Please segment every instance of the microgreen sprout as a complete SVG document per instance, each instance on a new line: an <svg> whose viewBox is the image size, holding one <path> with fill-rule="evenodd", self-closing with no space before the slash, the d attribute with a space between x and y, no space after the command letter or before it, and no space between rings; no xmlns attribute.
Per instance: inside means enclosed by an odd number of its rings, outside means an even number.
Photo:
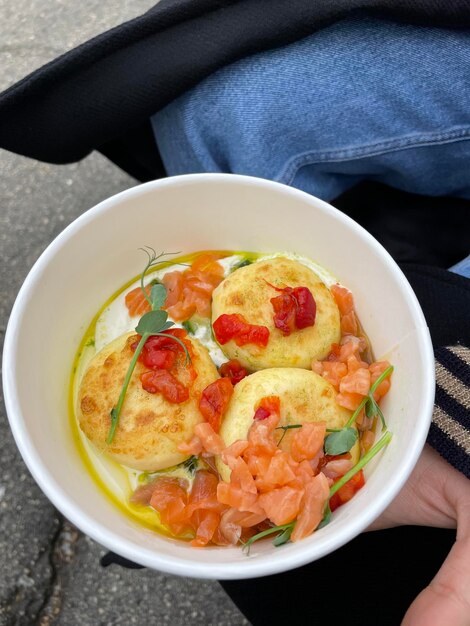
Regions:
<svg viewBox="0 0 470 626"><path fill-rule="evenodd" d="M275 428L275 430L283 430L283 433L277 445L279 446L285 436L287 431L291 429L297 429L302 427L302 424L289 424L291 425L280 426Z"/></svg>
<svg viewBox="0 0 470 626"><path fill-rule="evenodd" d="M232 273L237 270L243 267L245 267L252 264L252 261L248 259L243 259L237 263L232 267L231 272Z"/></svg>
<svg viewBox="0 0 470 626"><path fill-rule="evenodd" d="M144 280L147 273L151 268L163 262L162 259L167 256L171 256L173 255L180 254L180 252L170 253L163 252L158 255L155 250L149 246L145 246L144 248L139 248L148 256L148 261L141 275L140 279L140 283L141 289L145 298L151 307L153 309L151 298L147 293L146 289L144 286Z"/></svg>
<svg viewBox="0 0 470 626"><path fill-rule="evenodd" d="M329 502L330 498L367 464L377 455L379 451L389 443L392 437L392 433L387 431L371 449L343 476L331 486L328 499L325 505L323 518L318 527L317 530L327 525L330 521L332 513ZM276 547L288 542L295 527L296 520L289 523L271 527L253 536L245 542L243 548L248 555L252 544L263 538L272 534L278 533L273 542Z"/></svg>
<svg viewBox="0 0 470 626"><path fill-rule="evenodd" d="M191 475L194 475L198 467L198 465L199 461L197 456L193 455L192 455L185 461L184 461L182 465L186 468Z"/></svg>
<svg viewBox="0 0 470 626"><path fill-rule="evenodd" d="M174 326L174 322L168 320L168 315L166 311L161 310L166 298L166 288L160 283L153 284L149 295L144 285L144 278L149 269L162 262L162 257L177 253L162 253L158 255L151 247L141 248L148 257L148 261L141 275L140 282L141 289L151 309L140 318L135 330L141 337L129 365L117 403L110 411L111 423L106 442L109 446L114 438L122 408L130 381L139 356L149 336L161 336L170 337L183 347L187 364L191 361L187 346L178 338L163 332Z"/></svg>
<svg viewBox="0 0 470 626"><path fill-rule="evenodd" d="M267 529L258 533L250 538L244 543L243 549L248 555L252 544L261 539L272 534L277 533L280 531L284 531L288 529L293 529L294 523L295 522L291 522L283 525L274 526Z"/></svg>

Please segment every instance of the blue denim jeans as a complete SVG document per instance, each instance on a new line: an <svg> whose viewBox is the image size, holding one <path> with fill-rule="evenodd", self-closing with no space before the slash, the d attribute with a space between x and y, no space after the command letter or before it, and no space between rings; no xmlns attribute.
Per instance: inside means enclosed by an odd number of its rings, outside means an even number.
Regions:
<svg viewBox="0 0 470 626"><path fill-rule="evenodd" d="M196 172L231 172L263 177L292 185L329 201L360 181L366 179L380 181L403 190L428 195L452 195L470 198L470 39L468 31L418 27L369 18L349 18L288 46L254 55L221 69L173 102L152 118L156 139L169 175Z"/></svg>

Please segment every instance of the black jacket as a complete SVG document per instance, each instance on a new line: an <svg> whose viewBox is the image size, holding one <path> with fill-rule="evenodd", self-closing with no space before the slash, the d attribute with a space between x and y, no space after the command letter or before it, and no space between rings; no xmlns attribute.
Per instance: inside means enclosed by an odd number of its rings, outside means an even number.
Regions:
<svg viewBox="0 0 470 626"><path fill-rule="evenodd" d="M96 37L39 69L0 94L0 147L39 160L60 164L80 160L93 150L98 150L139 180L146 181L165 174L151 132L149 117L196 83L222 66L259 51L284 45L306 36L325 26L352 14L363 13L400 21L462 28L470 26L470 0L315 0L162 0L147 13Z"/></svg>

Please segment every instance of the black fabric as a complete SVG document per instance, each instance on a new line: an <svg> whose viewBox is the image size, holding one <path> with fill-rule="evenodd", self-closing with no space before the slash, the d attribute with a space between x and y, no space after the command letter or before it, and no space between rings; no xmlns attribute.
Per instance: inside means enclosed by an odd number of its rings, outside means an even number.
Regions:
<svg viewBox="0 0 470 626"><path fill-rule="evenodd" d="M114 564L119 565L128 569L144 569L144 566L137 564L133 562L112 552L106 552L100 560L100 565L105 568L110 566Z"/></svg>
<svg viewBox="0 0 470 626"><path fill-rule="evenodd" d="M411 263L448 268L466 257L470 252L470 200L466 199L446 197L431 197L408 193L374 182L364 182L343 194L332 203L368 230L387 250L398 263ZM426 297L425 290L419 291Z"/></svg>
<svg viewBox="0 0 470 626"><path fill-rule="evenodd" d="M254 626L283 626L294 622L296 626L311 626L319 624L334 626L399 626L408 607L423 587L427 585L438 570L450 549L455 538L455 531L413 527L403 527L363 534L340 549L318 561L290 572L259 579L221 582L223 587Z"/></svg>
<svg viewBox="0 0 470 626"><path fill-rule="evenodd" d="M455 468L470 479L470 455L465 449L454 428L460 425L468 434L467 438L470 442L470 413L468 409L468 402L470 398L470 362L466 362L470 356L470 348L461 345L452 348L442 347L435 350L436 365L438 363L436 382L435 410L427 441L435 450Z"/></svg>
<svg viewBox="0 0 470 626"><path fill-rule="evenodd" d="M470 26L470 0L314 0L162 0L147 13L91 40L39 69L0 95L0 147L32 158L55 163L65 163L81 159L94 149L100 150L119 165L141 180L148 180L164 174L156 148L151 142L149 117L179 95L217 69L249 54L290 43L352 13L365 12L372 15L421 24L455 27Z"/></svg>

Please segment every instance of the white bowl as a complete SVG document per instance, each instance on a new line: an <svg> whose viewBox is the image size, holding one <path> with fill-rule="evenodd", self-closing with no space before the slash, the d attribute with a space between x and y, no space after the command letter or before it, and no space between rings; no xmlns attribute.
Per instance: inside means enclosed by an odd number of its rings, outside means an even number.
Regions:
<svg viewBox="0 0 470 626"><path fill-rule="evenodd" d="M222 174L203 174L169 178L141 185L111 197L82 215L59 235L39 258L23 285L15 303L7 330L4 353L4 388L8 416L17 445L34 478L53 504L75 525L105 547L144 566L184 576L226 579L257 577L288 570L323 557L359 534L385 509L404 484L422 451L431 418L434 392L434 363L430 337L420 306L406 278L382 246L359 225L323 201L292 188L262 179ZM391 444L366 468L367 484L355 498L336 512L331 523L305 540L275 549L270 542L255 543L248 557L238 548L195 548L152 532L123 514L100 491L85 468L72 437L68 415L68 389L74 355L85 330L102 303L127 280L140 273L142 258L136 249L148 244L158 250L179 250L187 252L209 249L297 252L320 263L353 291L360 319L372 343L376 357L387 357L395 366L392 388L383 405L389 428L394 434Z"/></svg>

